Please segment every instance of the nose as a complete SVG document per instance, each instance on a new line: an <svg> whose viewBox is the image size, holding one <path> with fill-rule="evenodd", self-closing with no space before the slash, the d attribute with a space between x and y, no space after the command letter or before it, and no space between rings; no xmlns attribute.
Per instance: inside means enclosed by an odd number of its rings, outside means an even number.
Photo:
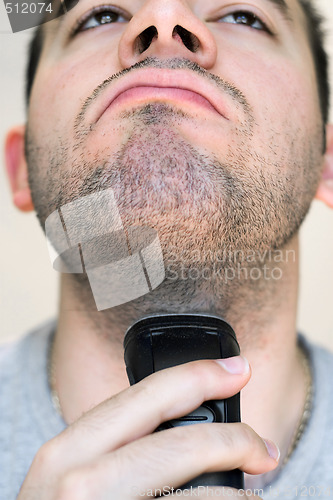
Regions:
<svg viewBox="0 0 333 500"><path fill-rule="evenodd" d="M215 65L217 54L217 48L215 39L206 25L193 13L186 0L147 0L142 7L133 15L124 32L119 43L118 54L121 65L127 68L149 57L156 57L160 59L184 58L196 63L205 69L210 69Z"/></svg>

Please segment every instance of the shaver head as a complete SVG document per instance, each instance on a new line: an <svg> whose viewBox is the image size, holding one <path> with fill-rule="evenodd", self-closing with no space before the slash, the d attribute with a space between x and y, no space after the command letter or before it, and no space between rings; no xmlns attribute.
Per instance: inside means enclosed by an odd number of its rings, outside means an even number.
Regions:
<svg viewBox="0 0 333 500"><path fill-rule="evenodd" d="M234 330L227 322L216 316L204 314L157 314L142 318L136 322L127 330L124 340L125 360L128 376L131 384L136 383L152 373L162 369L200 359L212 359L225 358L238 355L240 351Z"/></svg>

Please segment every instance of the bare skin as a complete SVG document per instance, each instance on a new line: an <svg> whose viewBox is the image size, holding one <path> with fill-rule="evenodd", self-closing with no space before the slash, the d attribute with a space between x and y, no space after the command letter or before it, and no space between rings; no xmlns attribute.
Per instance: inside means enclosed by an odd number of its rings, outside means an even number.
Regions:
<svg viewBox="0 0 333 500"><path fill-rule="evenodd" d="M113 187L125 225L146 224L157 229L166 255L172 246L189 257L194 236L198 249L219 248L222 240L229 249L280 249L295 256L280 262L281 278L256 281L242 277L228 284L220 280L166 283L142 299L100 313L95 312L84 281L62 276L59 318L53 353L57 390L68 429L41 448L33 463L18 499L68 499L136 498L133 486L142 491L167 485L176 487L202 472L239 467L248 474L267 474L278 466L277 445L265 444L261 436L277 443L283 459L303 408L306 390L296 332L298 277L298 229L315 195L332 207L333 203L332 129L328 127L327 155L322 156L322 128L313 62L305 34L303 16L297 3L289 0L291 23L270 1L256 0L244 4L256 17L252 25L241 25L230 15L240 10L238 4L223 1L217 12L215 1L151 0L121 1L122 17L107 26L97 25L91 16L87 30L68 37L78 18L96 4L91 0L83 0L65 16L62 26L50 23L30 102L27 133L27 151L23 149L24 128L15 128L7 138L7 160L15 204L22 210L36 209L41 223L61 203L82 195L99 165L103 167L99 187ZM158 312L210 312L224 316L235 329L243 356L249 360L253 377L239 358L235 361L238 373L232 374L215 362L200 361L160 372L129 389L123 361L122 339L127 328L143 314ZM135 94L101 113L105 96L115 85L129 77L123 71L148 60L148 68L136 66L130 74L165 78L170 86L175 75L190 75L206 88L206 100L219 91L220 113L196 101L181 100L173 93ZM231 396L242 389L242 424L192 426L150 435L160 422L188 413L204 400ZM147 43L140 34L154 25L158 34ZM192 34L192 50L184 42L179 25ZM190 163L194 196L188 196L190 183L184 172ZM154 158L155 150L170 160L166 166ZM174 143L177 147L177 164L173 163ZM212 81L211 74L218 78L218 91ZM281 409L290 408L288 420ZM120 77L101 84L121 72ZM121 150L121 162L114 159ZM254 264L263 271L263 262ZM29 165L30 186L26 180ZM198 67L206 71L200 77Z"/></svg>

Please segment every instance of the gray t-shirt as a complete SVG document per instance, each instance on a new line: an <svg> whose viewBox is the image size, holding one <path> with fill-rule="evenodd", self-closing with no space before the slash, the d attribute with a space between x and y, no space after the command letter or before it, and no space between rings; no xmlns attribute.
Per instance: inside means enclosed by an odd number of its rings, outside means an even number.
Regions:
<svg viewBox="0 0 333 500"><path fill-rule="evenodd" d="M65 429L66 425L53 408L47 377L47 356L50 339L56 323L50 322L18 341L0 348L0 500L14 500L27 473L35 454L44 443ZM325 350L309 343L301 336L300 340L309 351L314 379L314 407L308 426L290 460L272 483L266 487L263 495L263 499L310 497L333 498L333 355Z"/></svg>

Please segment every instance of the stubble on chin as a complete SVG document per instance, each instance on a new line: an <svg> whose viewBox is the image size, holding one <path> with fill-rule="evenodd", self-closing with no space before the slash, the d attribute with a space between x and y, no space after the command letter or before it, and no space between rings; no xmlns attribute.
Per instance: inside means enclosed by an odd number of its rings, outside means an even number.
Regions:
<svg viewBox="0 0 333 500"><path fill-rule="evenodd" d="M27 147L30 170L30 182L39 220L43 226L48 215L69 202L106 189L113 189L124 227L149 226L157 231L162 246L165 268L172 268L174 279L167 275L165 280L156 290L128 304L103 313L99 318L113 318L117 312L133 316L162 310L171 312L208 311L226 315L237 297L258 293L263 286L262 281L255 282L238 279L226 282L216 275L207 280L203 275L203 270L212 265L211 255L220 252L245 252L254 251L260 254L270 249L284 248L296 233L308 210L315 191L318 175L309 163L315 160L305 151L297 151L298 157L288 159L293 168L288 179L279 177L272 169L268 158L261 156L249 147L227 152L223 160L197 149L182 138L174 127L177 120L186 118L183 113L161 103L124 113L123 120L131 120L132 132L124 145L115 152L106 147L92 158L84 154L83 142L75 147L75 157L69 157L70 148L64 143L53 153L37 146L32 138L28 138ZM72 287L82 306L93 314L94 302L86 275L73 275ZM199 271L196 279L184 279L181 272L184 268L188 272L195 267ZM308 172L303 185L299 186L297 176L304 169ZM236 268L237 262L221 263L223 273L225 266ZM248 270L259 262L244 262ZM244 144L248 139L248 131L244 130ZM42 164L48 165L43 174L38 176L43 171ZM200 258L193 259L193 249ZM263 284L267 294L268 283Z"/></svg>

